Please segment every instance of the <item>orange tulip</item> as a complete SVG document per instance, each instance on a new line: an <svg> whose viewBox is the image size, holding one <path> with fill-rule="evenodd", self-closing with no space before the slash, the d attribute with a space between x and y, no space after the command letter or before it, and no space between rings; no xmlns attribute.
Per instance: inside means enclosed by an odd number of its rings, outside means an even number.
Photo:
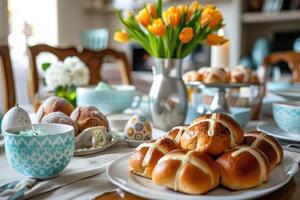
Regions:
<svg viewBox="0 0 300 200"><path fill-rule="evenodd" d="M146 9L145 8L140 11L139 12L136 18L138 22L144 26L144 27L148 27L150 25L151 21L150 15Z"/></svg>
<svg viewBox="0 0 300 200"><path fill-rule="evenodd" d="M157 14L155 6L153 3L149 3L147 6L147 10L150 15L155 18L157 18Z"/></svg>
<svg viewBox="0 0 300 200"><path fill-rule="evenodd" d="M181 14L182 14L188 10L188 8L186 4L182 4L176 7L180 10Z"/></svg>
<svg viewBox="0 0 300 200"><path fill-rule="evenodd" d="M207 25L212 29L216 27L222 20L222 15L219 10L216 10L216 8L210 5L208 7L207 5L202 14L201 22L201 26L203 26Z"/></svg>
<svg viewBox="0 0 300 200"><path fill-rule="evenodd" d="M148 28L148 30L155 35L159 36L163 36L166 30L165 24L164 23L162 19L160 18L156 19L155 19L152 24L153 25L149 25Z"/></svg>
<svg viewBox="0 0 300 200"><path fill-rule="evenodd" d="M210 46L223 44L229 40L226 39L222 36L220 36L216 34L209 34L207 37L207 44L210 45Z"/></svg>
<svg viewBox="0 0 300 200"><path fill-rule="evenodd" d="M202 5L197 1L195 1L190 5L189 10L193 12L194 12L202 9Z"/></svg>
<svg viewBox="0 0 300 200"><path fill-rule="evenodd" d="M166 23L167 24L173 28L179 24L180 22L181 17L181 13L180 9L179 9L176 7L173 6L168 9L168 10L163 13L164 19Z"/></svg>
<svg viewBox="0 0 300 200"><path fill-rule="evenodd" d="M179 37L180 41L184 44L189 43L193 37L193 29L190 27L186 27L180 32Z"/></svg>
<svg viewBox="0 0 300 200"><path fill-rule="evenodd" d="M202 8L201 4L197 1L194 1L189 7L187 11L187 13L186 20L189 21L193 13L202 9Z"/></svg>
<svg viewBox="0 0 300 200"><path fill-rule="evenodd" d="M124 31L117 31L119 32L115 32L114 36L114 40L120 42L124 43L128 41L129 39L129 38L128 34Z"/></svg>

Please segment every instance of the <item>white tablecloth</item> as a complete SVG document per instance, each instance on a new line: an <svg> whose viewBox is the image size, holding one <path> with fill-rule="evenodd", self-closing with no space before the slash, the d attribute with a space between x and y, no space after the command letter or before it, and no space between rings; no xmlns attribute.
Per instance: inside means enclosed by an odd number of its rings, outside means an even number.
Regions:
<svg viewBox="0 0 300 200"><path fill-rule="evenodd" d="M87 157L74 157L72 161L62 173L61 175L54 179L38 184L25 194L25 199L88 199L92 199L100 195L117 189L117 187L110 183L105 172L105 167L112 161L132 151L133 149L128 147L126 143L120 142L110 149L100 154ZM17 173L8 165L4 152L0 150L0 185L16 180L24 179L25 177ZM250 122L245 130L253 130L259 122ZM296 159L300 160L300 154L289 152Z"/></svg>

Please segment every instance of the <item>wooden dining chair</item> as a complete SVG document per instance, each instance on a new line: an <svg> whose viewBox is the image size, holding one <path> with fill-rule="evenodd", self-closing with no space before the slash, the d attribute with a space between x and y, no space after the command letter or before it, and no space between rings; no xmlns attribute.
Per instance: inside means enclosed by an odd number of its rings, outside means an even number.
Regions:
<svg viewBox="0 0 300 200"><path fill-rule="evenodd" d="M2 106L4 114L6 112L16 104L15 88L14 84L13 71L10 58L9 47L6 45L0 45L0 77L2 88L2 92L3 104Z"/></svg>
<svg viewBox="0 0 300 200"><path fill-rule="evenodd" d="M262 106L263 102L263 98L265 95L267 91L266 90L266 86L268 75L269 69L274 65L282 61L287 63L292 73L292 78L291 82L298 83L300 82L300 53L299 53L292 51L286 51L282 52L276 52L272 53L264 58L262 66L263 67L261 79L262 84L263 84L261 93L262 97L260 98L260 102L258 106L255 110L253 114L253 119L258 119Z"/></svg>
<svg viewBox="0 0 300 200"><path fill-rule="evenodd" d="M66 48L61 48L49 46L50 45L40 44L41 45L32 46L28 47L28 52L30 64L29 89L29 97L35 108L37 107L36 102L37 104L35 97L39 90L39 80L37 64L37 56L42 53L51 53L56 56L59 60L63 60L67 57L72 56L76 56L83 62L88 66L90 73L90 78L89 85L94 85L98 83L98 82L102 80L101 73L100 74L101 67L104 62L104 58L108 57L112 57L118 60L120 68L120 73L123 84L132 84L131 73L131 68L124 52L117 51L112 49L106 49L99 51L95 51L87 49L78 49L74 47Z"/></svg>
<svg viewBox="0 0 300 200"><path fill-rule="evenodd" d="M281 61L286 62L288 65L292 73L292 79L291 81L295 83L299 83L300 81L300 53L299 53L292 51L287 51L283 52L276 52L271 54L264 58L263 63L264 70L263 79L266 83L268 71L271 66Z"/></svg>

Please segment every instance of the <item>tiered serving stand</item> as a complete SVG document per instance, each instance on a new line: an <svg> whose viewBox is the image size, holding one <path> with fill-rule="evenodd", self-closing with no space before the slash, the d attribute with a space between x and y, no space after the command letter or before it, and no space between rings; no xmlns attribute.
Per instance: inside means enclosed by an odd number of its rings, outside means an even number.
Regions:
<svg viewBox="0 0 300 200"><path fill-rule="evenodd" d="M193 88L203 90L201 89L211 88L215 88L217 91L210 106L207 108L205 108L204 113L212 113L219 112L230 113L230 111L227 100L226 95L226 89L239 89L245 87L249 88L250 87L259 87L262 85L258 83L232 83L212 84L208 84L200 82L190 82L186 84L188 88Z"/></svg>

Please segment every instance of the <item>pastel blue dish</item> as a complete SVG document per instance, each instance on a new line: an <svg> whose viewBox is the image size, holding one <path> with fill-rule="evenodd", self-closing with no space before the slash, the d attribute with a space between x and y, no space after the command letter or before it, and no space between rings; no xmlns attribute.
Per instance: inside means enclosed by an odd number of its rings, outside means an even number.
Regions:
<svg viewBox="0 0 300 200"><path fill-rule="evenodd" d="M288 89L294 86L291 84L293 83L280 81L278 82L272 82L270 81L266 83L267 91L278 91Z"/></svg>
<svg viewBox="0 0 300 200"><path fill-rule="evenodd" d="M300 133L300 101L296 101L292 102L286 102L274 103L273 106L273 117L277 125L283 130L289 133Z"/></svg>
<svg viewBox="0 0 300 200"><path fill-rule="evenodd" d="M34 125L25 125L8 129L4 131L4 139L6 156L9 162L10 166L20 173L31 178L44 179L49 179L57 176L70 162L73 156L75 149L74 128L68 125L58 124L36 124ZM43 132L44 134L35 136L29 135L17 135L22 131L33 129Z"/></svg>
<svg viewBox="0 0 300 200"><path fill-rule="evenodd" d="M136 90L134 86L128 85L120 85L118 86L114 86L115 90L96 90L95 87L78 87L76 91L77 99L77 105L80 106L85 106L87 105L94 106L99 109L99 110L105 114L119 113L123 111L127 108L131 107L133 102L136 95Z"/></svg>
<svg viewBox="0 0 300 200"><path fill-rule="evenodd" d="M248 122L250 121L252 114L251 108L241 107L234 107L230 108L231 115L233 119L239 123L241 127L245 127Z"/></svg>

